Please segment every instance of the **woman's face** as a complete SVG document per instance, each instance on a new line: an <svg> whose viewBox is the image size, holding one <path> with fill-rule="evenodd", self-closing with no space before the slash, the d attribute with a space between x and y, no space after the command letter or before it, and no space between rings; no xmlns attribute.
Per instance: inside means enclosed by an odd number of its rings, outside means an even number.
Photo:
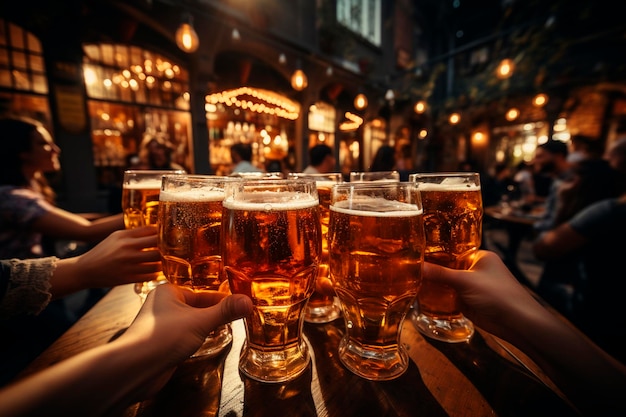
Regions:
<svg viewBox="0 0 626 417"><path fill-rule="evenodd" d="M48 172L55 172L60 170L60 163L59 159L60 149L54 142L49 132L44 127L38 127L31 136L31 150L22 154L23 161L23 165L30 168L35 171Z"/></svg>

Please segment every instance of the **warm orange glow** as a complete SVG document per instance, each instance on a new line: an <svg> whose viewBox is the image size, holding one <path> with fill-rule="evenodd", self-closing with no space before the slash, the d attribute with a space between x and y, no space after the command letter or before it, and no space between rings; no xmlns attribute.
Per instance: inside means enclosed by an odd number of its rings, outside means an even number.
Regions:
<svg viewBox="0 0 626 417"><path fill-rule="evenodd" d="M512 60L508 59L503 59L500 63L496 71L496 73L497 77L503 79L508 78L513 74L514 68L514 64Z"/></svg>
<svg viewBox="0 0 626 417"><path fill-rule="evenodd" d="M308 85L308 80L306 74L300 69L296 69L292 75L291 80L291 86L297 91L301 91L305 89Z"/></svg>
<svg viewBox="0 0 626 417"><path fill-rule="evenodd" d="M426 103L423 101L419 101L415 104L414 109L414 110L417 114L421 114L425 112L426 108Z"/></svg>
<svg viewBox="0 0 626 417"><path fill-rule="evenodd" d="M516 108L510 108L507 112L505 117L508 121L512 121L518 118L520 113L518 109Z"/></svg>
<svg viewBox="0 0 626 417"><path fill-rule="evenodd" d="M199 39L197 34L193 26L189 23L182 23L177 30L175 36L176 42L179 48L185 52L190 53L194 52L198 49L199 45Z"/></svg>
<svg viewBox="0 0 626 417"><path fill-rule="evenodd" d="M457 113L452 113L449 117L449 123L453 125L455 125L459 123L461 118L459 114Z"/></svg>
<svg viewBox="0 0 626 417"><path fill-rule="evenodd" d="M548 96L546 94L540 93L541 94L537 94L533 99L533 105L540 107L546 104L548 100Z"/></svg>
<svg viewBox="0 0 626 417"><path fill-rule="evenodd" d="M364 94L360 93L355 97L354 101L354 105L357 110L362 110L366 108L368 104L368 102L367 98Z"/></svg>
<svg viewBox="0 0 626 417"><path fill-rule="evenodd" d="M479 143L483 142L486 138L486 136L483 132L479 131L477 131L473 133L472 137L472 141L475 143Z"/></svg>

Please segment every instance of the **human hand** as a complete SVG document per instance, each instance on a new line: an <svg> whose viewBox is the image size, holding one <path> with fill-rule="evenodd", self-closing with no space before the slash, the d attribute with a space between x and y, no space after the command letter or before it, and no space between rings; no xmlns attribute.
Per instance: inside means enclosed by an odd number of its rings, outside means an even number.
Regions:
<svg viewBox="0 0 626 417"><path fill-rule="evenodd" d="M159 252L157 248L157 228L150 226L119 230L112 233L89 251L77 257L75 265L79 269L82 280L91 280L85 287L96 288L103 288L135 282L149 281L157 278L162 268Z"/></svg>
<svg viewBox="0 0 626 417"><path fill-rule="evenodd" d="M518 334L517 327L525 324L520 318L532 313L543 314L548 313L531 294L526 288L521 285L508 269L499 256L493 252L482 250L477 253L474 263L469 270L462 270L452 269L426 262L424 264L423 275L425 279L448 285L457 291L462 312L478 326L487 331L506 340L515 340Z"/></svg>
<svg viewBox="0 0 626 417"><path fill-rule="evenodd" d="M140 380L136 381L136 390L133 400L140 400L154 394L163 387L174 371L177 365L191 356L202 344L209 333L219 326L248 315L252 312L252 302L249 297L241 294L228 295L222 292L212 291L195 292L187 288L164 283L151 291L136 318L123 335L117 340L121 343L132 345L127 351L135 353L145 361L138 376Z"/></svg>

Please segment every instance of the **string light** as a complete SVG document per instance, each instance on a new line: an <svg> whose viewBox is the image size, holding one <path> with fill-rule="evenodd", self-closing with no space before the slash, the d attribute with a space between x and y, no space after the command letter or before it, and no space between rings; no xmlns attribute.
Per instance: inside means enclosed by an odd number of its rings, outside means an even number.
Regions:
<svg viewBox="0 0 626 417"><path fill-rule="evenodd" d="M297 103L287 99L276 93L267 90L255 89L248 87L243 87L225 91L205 96L205 100L207 104L216 104L221 103L227 106L245 109L258 113L263 113L276 116L290 120L294 120L299 117L300 107Z"/></svg>

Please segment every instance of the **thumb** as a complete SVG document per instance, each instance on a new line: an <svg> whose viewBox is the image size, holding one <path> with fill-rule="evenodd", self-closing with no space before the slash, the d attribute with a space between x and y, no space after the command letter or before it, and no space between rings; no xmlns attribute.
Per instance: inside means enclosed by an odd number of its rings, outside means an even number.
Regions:
<svg viewBox="0 0 626 417"><path fill-rule="evenodd" d="M219 309L220 319L225 323L241 318L248 315L252 312L253 306L251 299L247 296L242 294L234 294L226 297L219 302Z"/></svg>
<svg viewBox="0 0 626 417"><path fill-rule="evenodd" d="M457 275L459 271L441 266L433 263L424 262L423 267L423 275L424 279L435 282L436 283L448 285L452 287L458 286L464 280L460 280ZM466 271L462 271L463 273L467 273Z"/></svg>

